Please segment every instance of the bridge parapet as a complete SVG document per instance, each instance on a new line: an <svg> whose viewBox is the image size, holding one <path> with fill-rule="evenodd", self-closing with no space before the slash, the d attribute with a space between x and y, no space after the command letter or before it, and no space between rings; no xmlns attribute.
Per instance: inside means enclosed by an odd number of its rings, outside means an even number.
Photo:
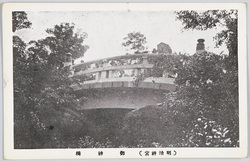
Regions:
<svg viewBox="0 0 250 162"><path fill-rule="evenodd" d="M71 76L80 78L84 76L88 79L84 81L71 86L76 90L95 88L102 88L123 87L130 87L149 88L167 90L172 90L174 86L174 78L169 76L169 72L163 72L162 76L156 77L152 77L153 69L154 65L151 58L158 57L160 55L152 54L135 54L131 55L126 55L107 58L106 59L96 60L71 66L75 73Z"/></svg>
<svg viewBox="0 0 250 162"><path fill-rule="evenodd" d="M97 81L93 80L89 81L85 81L85 82L72 85L72 87L75 91L83 89L91 89L110 88L139 88L150 89L169 90L173 90L175 89L175 85L173 84L174 80L173 78L155 78L151 77L139 82L136 82L135 78L131 77L127 77L129 78L120 78L104 79Z"/></svg>

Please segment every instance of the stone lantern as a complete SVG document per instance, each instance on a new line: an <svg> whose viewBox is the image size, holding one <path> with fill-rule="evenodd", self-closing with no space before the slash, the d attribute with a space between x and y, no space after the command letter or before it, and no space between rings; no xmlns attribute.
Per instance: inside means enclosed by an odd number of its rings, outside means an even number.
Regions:
<svg viewBox="0 0 250 162"><path fill-rule="evenodd" d="M64 67L71 66L72 64L72 54L71 53L67 53L65 57Z"/></svg>

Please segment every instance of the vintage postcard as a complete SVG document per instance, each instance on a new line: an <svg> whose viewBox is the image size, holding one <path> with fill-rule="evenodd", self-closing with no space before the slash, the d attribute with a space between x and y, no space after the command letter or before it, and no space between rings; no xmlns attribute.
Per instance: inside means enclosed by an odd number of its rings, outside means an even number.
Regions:
<svg viewBox="0 0 250 162"><path fill-rule="evenodd" d="M247 157L247 62L246 33L246 4L242 3L118 3L3 3L3 40L4 94L4 159L64 159L113 158L240 158Z"/></svg>

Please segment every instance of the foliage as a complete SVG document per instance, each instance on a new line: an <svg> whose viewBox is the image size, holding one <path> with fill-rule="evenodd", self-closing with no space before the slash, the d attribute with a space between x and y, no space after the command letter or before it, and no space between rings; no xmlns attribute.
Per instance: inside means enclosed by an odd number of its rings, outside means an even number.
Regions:
<svg viewBox="0 0 250 162"><path fill-rule="evenodd" d="M13 37L14 71L14 81L14 85L19 86L23 85L22 88L28 92L21 91L24 94L30 95L35 93L40 95L45 92L48 100L51 99L57 99L53 102L65 103L67 101L69 102L71 98L69 98L70 91L70 86L72 79L68 77L69 73L69 69L63 67L65 59L65 52L72 52L73 57L78 57L83 56L85 47L82 43L84 38L81 37L77 34L73 34L73 26L71 26L67 23L59 25L61 26L56 25L54 30L50 29L48 30L51 35L53 35L37 41L31 41L27 46L19 37L15 36ZM18 87L14 89L18 92ZM36 95L33 95L28 98L31 98ZM60 47L64 47L64 49L58 48ZM72 101L70 103L74 105ZM54 104L49 106L55 106Z"/></svg>
<svg viewBox="0 0 250 162"><path fill-rule="evenodd" d="M21 99L17 96L22 96L20 95L24 94L26 83L28 79L29 78L24 77L20 77L18 76L22 75L23 71L26 71L25 66L22 66L22 63L26 64L26 55L24 51L26 47L26 45L19 37L15 36L13 38L13 64L14 82L14 96L15 102L21 105L25 103L27 101L27 97L23 95L23 99L19 100L16 99ZM19 83L21 84L18 84Z"/></svg>
<svg viewBox="0 0 250 162"><path fill-rule="evenodd" d="M208 120L205 118L198 118L196 124L194 125L194 129L193 129L189 132L187 146L198 147L228 147L232 146L232 140L228 134L231 131L226 127L224 127L220 125L214 121ZM239 145L236 143L235 143L235 144Z"/></svg>
<svg viewBox="0 0 250 162"><path fill-rule="evenodd" d="M238 11L236 10L210 10L202 12L183 10L185 11L182 11L176 12L176 16L178 20L182 21L183 25L184 25L184 29L188 29L205 30L218 27L218 26L222 26L224 29L217 34L214 38L216 41L216 46L219 46L225 43L229 52L229 57L226 58L224 64L225 62L225 69L229 72L227 73L231 73L230 78L232 80L235 82L238 82ZM233 84L235 85L231 85L231 89L235 96L235 97L238 96L238 84Z"/></svg>
<svg viewBox="0 0 250 162"><path fill-rule="evenodd" d="M182 22L184 26L184 29L188 29L205 30L213 28L220 26L224 27L225 29L220 32L214 37L216 41L216 46L219 46L225 43L229 51L229 56L233 58L230 59L229 65L237 67L237 63L238 39L237 35L238 19L238 14L237 10L210 10L202 12L201 12L185 10L184 11L180 11L176 12L176 18Z"/></svg>
<svg viewBox="0 0 250 162"><path fill-rule="evenodd" d="M188 146L237 146L239 137L238 131L239 127L238 122L238 98L231 89L235 86L236 82L229 79L233 73L229 73L226 69L226 62L229 56L222 56L206 52L190 56L184 55L162 56L158 58L158 61L155 61L155 67L156 71L159 69L168 69L173 72L178 74L175 83L179 86L175 92L171 92L166 95L165 108L169 110L168 114L173 114L173 121L176 121L176 125L180 125L181 130L183 130L183 137L179 139L182 141L188 138L193 140L186 141L182 144ZM213 129L217 129L220 131L225 129L229 132L222 138L226 140L219 139L223 141L214 138L216 131L213 132ZM199 119L205 120L202 124L197 120ZM210 139L211 135L214 137ZM193 142L194 138L196 142Z"/></svg>
<svg viewBox="0 0 250 162"><path fill-rule="evenodd" d="M228 11L224 10L211 10L202 12L194 11L182 11L176 12L178 20L182 21L185 30L186 29L206 30L220 26L226 28L215 36L216 45L219 46L225 43L229 51L229 55L218 55L206 52L199 54L195 54L192 56L178 55L175 59L163 57L155 61L155 70L161 73L163 72L158 69L163 69L165 68L178 74L175 81L179 88L174 92L169 93L166 97L165 107L175 114L175 118L185 123L186 130L191 130L184 133L189 140L183 144L187 146L215 146L219 147L224 146L238 146L239 135L238 88L238 83L237 34L237 10L232 10Z"/></svg>
<svg viewBox="0 0 250 162"><path fill-rule="evenodd" d="M62 141L67 133L61 133L58 128L63 127L67 128L71 125L71 121L77 121L79 117L75 110L81 100L77 100L70 86L72 83L73 79L68 77L70 72L69 67L63 67L67 52L70 52L74 58L81 57L87 49L83 42L87 34L74 33L74 25L69 25L69 23L62 23L61 25L57 25L52 29L48 29L47 33L51 35L38 41L32 41L27 44L21 40L18 36L13 36L13 60L14 82L14 98L15 114L14 118L15 122L15 148L51 147L53 145L57 145L60 147L65 147ZM31 23L27 19L27 14L24 12L13 13L13 31L30 27ZM50 131L55 127L56 127L55 131ZM63 118L66 122L61 122ZM73 128L68 129L72 130Z"/></svg>
<svg viewBox="0 0 250 162"><path fill-rule="evenodd" d="M23 11L14 11L16 12L12 12L12 31L14 32L18 30L26 28L30 28L32 24L29 20L28 22L27 15L27 13Z"/></svg>
<svg viewBox="0 0 250 162"><path fill-rule="evenodd" d="M225 55L217 55L212 53L205 52L190 56L181 54L169 55L162 55L148 60L155 65L154 70L160 74L165 70L178 74L175 82L178 86L176 90L166 94L166 99L163 106L149 106L136 110L132 111L125 116L124 123L121 133L127 135L121 139L123 146L130 147L235 147L239 146L238 100L231 90L231 87L238 83L230 80L232 74L226 70L226 62L229 56Z"/></svg>
<svg viewBox="0 0 250 162"><path fill-rule="evenodd" d="M37 42L42 44L44 48L49 48L48 63L49 66L62 68L65 60L65 54L69 53L71 54L73 59L79 58L82 57L88 48L88 46L84 45L83 44L84 39L87 37L87 33L75 33L74 30L74 24L70 25L69 23L63 23L59 25L55 25L54 28L48 29L45 31L51 36L49 36L42 40L39 40L42 42Z"/></svg>
<svg viewBox="0 0 250 162"><path fill-rule="evenodd" d="M182 66L182 62L189 58L187 56L183 54L176 54L176 53L172 55L165 55L161 54L156 57L149 57L148 59L149 63L154 65L153 72L152 70L152 74L154 77L158 77L162 76L163 72L166 71L173 73L177 73L178 68L181 66Z"/></svg>
<svg viewBox="0 0 250 162"><path fill-rule="evenodd" d="M136 110L132 111L127 114L124 119L124 123L123 127L120 132L120 140L122 141L121 145L128 147L152 147L181 146L179 139L182 139L182 134L178 131L182 131L178 124L175 123L172 112L170 114L168 110L162 107L154 106L147 106ZM126 136L123 135L126 134Z"/></svg>
<svg viewBox="0 0 250 162"><path fill-rule="evenodd" d="M103 143L97 141L89 136L83 136L85 137L81 137L79 138L78 147L81 148L112 148L115 146L111 144L113 143L107 138L105 139L107 140Z"/></svg>
<svg viewBox="0 0 250 162"><path fill-rule="evenodd" d="M123 39L127 42L122 43L123 46L129 48L131 50L135 50L135 53L143 53L145 49L146 49L148 48L143 45L146 43L147 43L146 38L144 35L139 32L132 32L134 33L129 33L127 37L126 37Z"/></svg>
<svg viewBox="0 0 250 162"><path fill-rule="evenodd" d="M13 36L13 73L14 95L14 137L15 135L14 141L16 147L26 147L21 144L27 142L32 144L31 137L37 135L36 133L32 132L33 126L29 123L32 118L27 112L30 112L29 106L34 106L34 103L32 102L35 98L33 94L37 92L35 88L32 92L35 82L33 77L29 77L35 74L34 72L36 68L32 69L33 65L30 61L34 57L29 57L26 50L26 44L21 38L17 36ZM13 28L13 33L17 30L30 27L31 23L27 19L27 14L24 12L12 12Z"/></svg>

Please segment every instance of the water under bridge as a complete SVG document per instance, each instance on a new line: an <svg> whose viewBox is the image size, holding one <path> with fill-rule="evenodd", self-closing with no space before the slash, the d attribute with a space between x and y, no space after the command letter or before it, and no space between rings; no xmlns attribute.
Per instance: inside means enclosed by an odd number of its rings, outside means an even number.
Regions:
<svg viewBox="0 0 250 162"><path fill-rule="evenodd" d="M127 55L118 56L82 63L75 65L71 65L72 75L70 76L79 81L71 86L77 94L86 99L82 106L82 110L87 109L110 108L122 108L137 109L149 105L156 105L164 101L165 97L164 93L175 89L173 74L165 70L159 76L155 76L153 59L160 56L156 54L131 54Z"/></svg>

